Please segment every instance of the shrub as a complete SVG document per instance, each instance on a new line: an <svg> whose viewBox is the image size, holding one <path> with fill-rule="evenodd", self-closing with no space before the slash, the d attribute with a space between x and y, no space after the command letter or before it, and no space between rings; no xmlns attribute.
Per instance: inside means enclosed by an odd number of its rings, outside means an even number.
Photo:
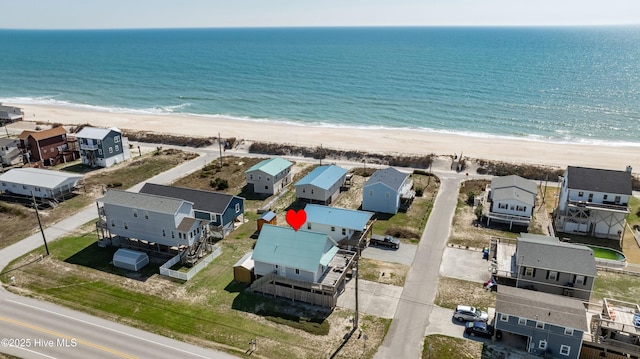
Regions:
<svg viewBox="0 0 640 359"><path fill-rule="evenodd" d="M424 193L424 188L422 187L416 187L414 188L415 194L418 197L422 197Z"/></svg>
<svg viewBox="0 0 640 359"><path fill-rule="evenodd" d="M388 229L387 229L385 233L387 235L389 235L398 238L419 238L421 237L420 233L417 232L412 230L400 227L392 227Z"/></svg>
<svg viewBox="0 0 640 359"><path fill-rule="evenodd" d="M120 187L124 184L121 182L112 182L107 184L107 188L113 188Z"/></svg>
<svg viewBox="0 0 640 359"><path fill-rule="evenodd" d="M479 221L480 219L481 221L483 211L483 207L482 205L478 205L474 211L474 213Z"/></svg>
<svg viewBox="0 0 640 359"><path fill-rule="evenodd" d="M230 187L227 180L219 178L215 178L215 179L210 181L210 187L214 188L217 190L224 190Z"/></svg>

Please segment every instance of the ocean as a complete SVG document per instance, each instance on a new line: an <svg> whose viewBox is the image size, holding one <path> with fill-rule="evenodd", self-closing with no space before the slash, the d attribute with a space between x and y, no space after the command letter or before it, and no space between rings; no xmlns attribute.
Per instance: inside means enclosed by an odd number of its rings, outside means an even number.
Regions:
<svg viewBox="0 0 640 359"><path fill-rule="evenodd" d="M0 102L69 106L124 113L191 114L206 117L220 117L336 127L399 128L487 137L499 137L538 141L640 146L640 27L463 27L202 29L106 30L45 31L0 30Z"/></svg>

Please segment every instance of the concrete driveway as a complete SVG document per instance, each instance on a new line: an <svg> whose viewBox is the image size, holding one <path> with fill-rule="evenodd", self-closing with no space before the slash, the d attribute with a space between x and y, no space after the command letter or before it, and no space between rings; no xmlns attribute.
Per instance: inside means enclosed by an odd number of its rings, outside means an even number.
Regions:
<svg viewBox="0 0 640 359"><path fill-rule="evenodd" d="M364 249L361 254L363 258L372 259L381 261L398 263L408 265L412 265L418 245L401 243L399 249L394 249L376 246L370 246Z"/></svg>
<svg viewBox="0 0 640 359"><path fill-rule="evenodd" d="M358 284L359 288L358 306L360 312L384 318L393 318L401 295L404 288L396 286L369 281L363 280L359 280ZM337 303L339 307L355 310L355 280L351 279L345 286L345 291L339 297Z"/></svg>
<svg viewBox="0 0 640 359"><path fill-rule="evenodd" d="M444 308L434 305L430 315L430 322L425 331L425 335L440 334L457 338L464 338L464 324L453 319L453 311L450 309Z"/></svg>
<svg viewBox="0 0 640 359"><path fill-rule="evenodd" d="M440 269L440 275L447 277L455 278L474 282L483 283L491 277L490 264L487 260L482 259L482 252L475 250L469 250L450 247L446 247L444 251Z"/></svg>

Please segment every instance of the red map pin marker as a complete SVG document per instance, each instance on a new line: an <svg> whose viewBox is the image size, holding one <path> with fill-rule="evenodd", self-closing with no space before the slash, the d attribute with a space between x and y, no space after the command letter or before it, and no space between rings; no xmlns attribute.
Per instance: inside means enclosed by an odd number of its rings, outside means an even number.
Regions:
<svg viewBox="0 0 640 359"><path fill-rule="evenodd" d="M286 220L289 225L296 231L305 223L307 218L306 213L303 209L297 211L297 212L291 209L289 209L286 214Z"/></svg>

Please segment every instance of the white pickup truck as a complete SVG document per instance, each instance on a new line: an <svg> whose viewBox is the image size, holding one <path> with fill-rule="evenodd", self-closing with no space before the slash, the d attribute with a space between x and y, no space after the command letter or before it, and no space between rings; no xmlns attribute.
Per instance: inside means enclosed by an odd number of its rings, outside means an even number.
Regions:
<svg viewBox="0 0 640 359"><path fill-rule="evenodd" d="M391 236L387 235L382 236L378 235L372 235L372 236L370 240L370 245L384 246L389 248L398 249L400 244L399 240Z"/></svg>

